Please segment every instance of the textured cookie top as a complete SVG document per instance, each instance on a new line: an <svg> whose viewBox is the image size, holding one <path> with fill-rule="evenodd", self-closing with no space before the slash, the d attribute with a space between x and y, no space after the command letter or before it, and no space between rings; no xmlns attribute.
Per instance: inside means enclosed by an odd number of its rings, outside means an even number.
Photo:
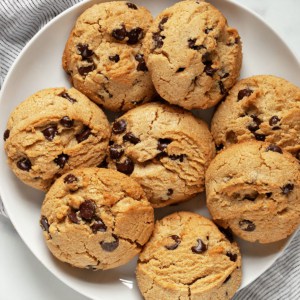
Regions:
<svg viewBox="0 0 300 300"><path fill-rule="evenodd" d="M269 75L261 75L247 78L240 81L231 89L225 101L218 108L212 120L212 133L218 148L220 149L231 144L251 139L273 143L290 152L300 159L300 89L284 79Z"/></svg>
<svg viewBox="0 0 300 300"><path fill-rule="evenodd" d="M141 187L132 179L116 171L96 168L87 168L74 170L58 179L48 192L42 206L41 213L41 224L48 247L55 256L61 260L82 268L107 269L119 266L127 262L141 250L141 246L145 244L152 233L154 221L153 209L149 203Z"/></svg>
<svg viewBox="0 0 300 300"><path fill-rule="evenodd" d="M242 57L240 39L238 33L235 29L228 27L225 17L212 5L203 1L188 0L179 2L163 11L156 19L146 35L144 43L144 49L147 65L151 73L152 79L156 89L161 96L170 103L179 105L187 109L199 108L204 109L215 105L227 92L236 81L239 75Z"/></svg>
<svg viewBox="0 0 300 300"><path fill-rule="evenodd" d="M128 112L114 122L112 129L112 135L110 143L109 158L109 167L114 168L130 176L138 181L144 189L150 202L156 207L164 206L176 202L185 200L193 196L204 189L204 173L209 163L214 155L214 146L211 135L206 124L195 117L190 113L181 109L167 105L158 103L149 103L136 108Z"/></svg>
<svg viewBox="0 0 300 300"><path fill-rule="evenodd" d="M223 151L215 157L208 169L206 175L206 183L207 205L214 219L224 227L228 226L238 235L244 239L251 241L258 241L264 243L273 242L285 238L297 228L300 218L300 167L298 162L291 154L272 144L253 141L248 141L241 144L234 145Z"/></svg>
<svg viewBox="0 0 300 300"><path fill-rule="evenodd" d="M137 268L137 277L139 285L145 299L155 299L155 295L161 295L160 299L230 299L233 295L239 286L241 278L241 258L239 250L236 243L230 243L218 229L214 223L207 219L194 213L188 212L177 212L162 219L156 222L154 231L151 238L144 248L140 255Z"/></svg>
<svg viewBox="0 0 300 300"><path fill-rule="evenodd" d="M8 158L8 162L15 173L19 178L27 184L38 189L47 190L56 178L71 169L82 166L96 166L101 163L104 158L110 135L110 129L108 121L102 110L74 88L67 90L63 88L50 88L38 92L32 95L14 109L7 123L7 129L4 135L5 141L5 148Z"/></svg>
<svg viewBox="0 0 300 300"><path fill-rule="evenodd" d="M152 22L152 17L149 11L143 7L139 7L128 2L119 1L97 4L86 10L78 19L71 33L68 41L66 45L63 57L63 67L66 72L70 74L74 86L94 101L113 111L123 110L127 110L139 103L148 101L152 96L154 89L144 59L141 49L141 45L143 38Z"/></svg>

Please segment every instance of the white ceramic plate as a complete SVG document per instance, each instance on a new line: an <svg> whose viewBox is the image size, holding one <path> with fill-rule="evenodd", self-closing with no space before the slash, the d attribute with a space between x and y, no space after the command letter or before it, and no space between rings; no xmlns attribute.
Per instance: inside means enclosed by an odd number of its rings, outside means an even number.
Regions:
<svg viewBox="0 0 300 300"><path fill-rule="evenodd" d="M1 137L0 148L0 189L2 198L11 220L23 240L39 260L57 277L72 288L90 298L103 300L110 299L141 299L135 279L134 272L136 260L125 266L109 271L92 272L73 268L54 259L45 245L39 225L40 207L43 198L43 194L24 185L14 176L7 166L5 154L3 150L3 141ZM2 90L0 106L1 134L4 132L8 116L15 106L33 93L41 89L49 87L69 86L68 80L61 67L61 58L64 46L70 31L77 17L88 7L93 3L102 1L86 1L67 10L52 21L39 32L23 50L14 64L5 80ZM221 10L228 19L230 25L237 28L242 38L244 57L241 78L257 74L271 74L281 76L300 86L300 79L299 75L300 67L298 62L289 49L273 30L266 25L259 17L245 8L226 0L210 0L211 3ZM271 266L274 261L281 255L291 238L286 240L268 245L260 245L255 243L239 242L243 256L243 274L242 287L245 287ZM183 204L158 211L158 218L177 210L192 210L208 216L202 196ZM162 10L176 2L175 0L138 0L132 2L148 7L155 16ZM210 120L211 111L198 113L206 120Z"/></svg>

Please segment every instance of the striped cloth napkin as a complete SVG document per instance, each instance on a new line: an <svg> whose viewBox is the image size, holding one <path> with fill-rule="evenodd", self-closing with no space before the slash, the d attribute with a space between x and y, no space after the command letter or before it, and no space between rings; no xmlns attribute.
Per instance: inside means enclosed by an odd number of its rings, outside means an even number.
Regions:
<svg viewBox="0 0 300 300"><path fill-rule="evenodd" d="M82 0L0 0L0 88L11 65L27 42L49 21L61 12ZM251 284L239 292L234 298L234 300L296 300L300 298L300 230L285 252L273 265L273 266ZM0 214L5 214L5 210L0 198Z"/></svg>

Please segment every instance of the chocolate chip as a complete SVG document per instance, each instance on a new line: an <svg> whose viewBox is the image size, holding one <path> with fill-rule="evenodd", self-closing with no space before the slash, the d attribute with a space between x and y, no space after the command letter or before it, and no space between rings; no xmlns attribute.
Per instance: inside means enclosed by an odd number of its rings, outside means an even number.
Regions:
<svg viewBox="0 0 300 300"><path fill-rule="evenodd" d="M25 171L29 172L32 166L31 161L27 158L24 158L20 159L17 163L17 167L22 170Z"/></svg>
<svg viewBox="0 0 300 300"><path fill-rule="evenodd" d="M234 254L229 251L227 251L226 253L226 257L227 255L229 257L231 261L236 262L238 256L236 255L238 254Z"/></svg>
<svg viewBox="0 0 300 300"><path fill-rule="evenodd" d="M269 192L265 194L267 198L270 198L272 196L272 192Z"/></svg>
<svg viewBox="0 0 300 300"><path fill-rule="evenodd" d="M258 198L259 193L255 191L255 192L250 194L246 194L243 199L246 200L252 201L256 200L257 196Z"/></svg>
<svg viewBox="0 0 300 300"><path fill-rule="evenodd" d="M96 211L96 207L94 201L90 200L85 200L85 201L81 203L79 208L80 214L80 216L84 219L88 221L92 220L92 219L94 216Z"/></svg>
<svg viewBox="0 0 300 300"><path fill-rule="evenodd" d="M135 145L136 144L140 142L140 139L133 134L132 132L130 132L126 133L123 137L123 141L126 142L128 141L129 142Z"/></svg>
<svg viewBox="0 0 300 300"><path fill-rule="evenodd" d="M270 144L266 149L266 151L270 151L277 152L281 154L283 153L281 148L278 146L274 144Z"/></svg>
<svg viewBox="0 0 300 300"><path fill-rule="evenodd" d="M142 54L136 54L135 56L135 60L139 62L137 67L137 71L141 71L145 72L148 71L148 67L147 69L146 63L144 59L144 55Z"/></svg>
<svg viewBox="0 0 300 300"><path fill-rule="evenodd" d="M169 18L168 17L164 17L160 22L158 28L159 26L159 30L162 31L164 30L164 26L163 25L167 22Z"/></svg>
<svg viewBox="0 0 300 300"><path fill-rule="evenodd" d="M231 276L230 274L225 280L223 283L224 284L230 280Z"/></svg>
<svg viewBox="0 0 300 300"><path fill-rule="evenodd" d="M80 143L85 140L89 138L87 137L89 137L91 133L91 129L87 126L84 126L84 127L80 133L75 136L78 143Z"/></svg>
<svg viewBox="0 0 300 300"><path fill-rule="evenodd" d="M65 184L71 184L78 181L78 178L72 174L67 174L69 175L65 176L64 181Z"/></svg>
<svg viewBox="0 0 300 300"><path fill-rule="evenodd" d="M138 8L135 4L128 2L125 4L131 9L137 10Z"/></svg>
<svg viewBox="0 0 300 300"><path fill-rule="evenodd" d="M273 130L280 130L282 128L280 126L276 126L271 129Z"/></svg>
<svg viewBox="0 0 300 300"><path fill-rule="evenodd" d="M175 242L176 243L169 245L167 245L164 247L168 250L175 250L177 247L178 249L178 247L181 242L181 240L179 236L175 235L171 235L170 238L172 238Z"/></svg>
<svg viewBox="0 0 300 300"><path fill-rule="evenodd" d="M299 161L300 159L300 151L298 151L295 156Z"/></svg>
<svg viewBox="0 0 300 300"><path fill-rule="evenodd" d="M252 121L253 122L249 125L248 126L247 128L252 132L254 132L258 130L260 125L262 122L262 120L255 115L251 115Z"/></svg>
<svg viewBox="0 0 300 300"><path fill-rule="evenodd" d="M126 130L127 124L125 120L121 119L122 120L115 121L113 124L112 129L113 133L118 134L122 133Z"/></svg>
<svg viewBox="0 0 300 300"><path fill-rule="evenodd" d="M93 55L95 53L92 50L88 49L88 45L86 44L79 44L78 43L77 48L79 50L81 57L82 55L83 60L87 59Z"/></svg>
<svg viewBox="0 0 300 300"><path fill-rule="evenodd" d="M79 223L79 219L77 217L76 211L72 210L68 213L67 217L68 215L69 220L73 223L77 224Z"/></svg>
<svg viewBox="0 0 300 300"><path fill-rule="evenodd" d="M256 140L261 141L265 141L266 135L262 134L254 133L254 136Z"/></svg>
<svg viewBox="0 0 300 300"><path fill-rule="evenodd" d="M219 81L219 84L220 92L222 95L226 95L227 92L222 81Z"/></svg>
<svg viewBox="0 0 300 300"><path fill-rule="evenodd" d="M191 247L192 252L197 253L195 254L199 254L205 252L207 249L207 247L201 239L197 239L197 243L199 243L195 246Z"/></svg>
<svg viewBox="0 0 300 300"><path fill-rule="evenodd" d="M184 158L188 156L185 154L181 154L179 155L169 155L169 158L172 160L180 160L178 161L183 162Z"/></svg>
<svg viewBox="0 0 300 300"><path fill-rule="evenodd" d="M172 139L165 138L163 139L159 139L158 141L157 150L164 151L165 151L165 150L167 147L172 141Z"/></svg>
<svg viewBox="0 0 300 300"><path fill-rule="evenodd" d="M164 36L160 35L160 32L156 32L155 34L154 32L152 37L154 42L154 49L161 48L162 48L162 47L164 43L163 41L165 38Z"/></svg>
<svg viewBox="0 0 300 300"><path fill-rule="evenodd" d="M223 78L221 79L227 78L229 75L230 74L226 72L227 73L225 73L219 77Z"/></svg>
<svg viewBox="0 0 300 300"><path fill-rule="evenodd" d="M272 116L269 120L269 125L272 126L276 125L280 120L281 119L277 116Z"/></svg>
<svg viewBox="0 0 300 300"><path fill-rule="evenodd" d="M204 32L206 33L204 34L207 34L214 29L212 28L205 28Z"/></svg>
<svg viewBox="0 0 300 300"><path fill-rule="evenodd" d="M179 73L184 71L186 69L183 67L181 67L177 69L176 73Z"/></svg>
<svg viewBox="0 0 300 300"><path fill-rule="evenodd" d="M224 228L220 226L217 226L221 233L223 233L228 240L232 243L234 242L234 238L232 230L228 227L229 228Z"/></svg>
<svg viewBox="0 0 300 300"><path fill-rule="evenodd" d="M100 168L107 168L108 166L107 157L105 157L101 163L96 167Z"/></svg>
<svg viewBox="0 0 300 300"><path fill-rule="evenodd" d="M221 151L224 147L225 146L221 143L222 144L216 145L216 149L217 151Z"/></svg>
<svg viewBox="0 0 300 300"><path fill-rule="evenodd" d="M64 116L60 121L60 124L65 127L67 128L71 128L74 124L74 120L71 120L68 116Z"/></svg>
<svg viewBox="0 0 300 300"><path fill-rule="evenodd" d="M118 54L117 54L113 56L109 56L109 60L116 62L116 63L119 62L120 58Z"/></svg>
<svg viewBox="0 0 300 300"><path fill-rule="evenodd" d="M194 50L198 50L206 48L202 45L195 45L197 40L195 39L189 39L188 42L188 47Z"/></svg>
<svg viewBox="0 0 300 300"><path fill-rule="evenodd" d="M127 32L127 36L128 38L127 44L131 44L130 45L138 43L138 41L142 39L143 37L143 29L139 27L133 29L129 32Z"/></svg>
<svg viewBox="0 0 300 300"><path fill-rule="evenodd" d="M55 125L51 125L46 128L47 129L42 130L42 132L44 136L48 141L52 141L57 133L58 133L57 128L57 126Z"/></svg>
<svg viewBox="0 0 300 300"><path fill-rule="evenodd" d="M10 132L10 130L6 129L8 130L5 130L3 137L4 141L5 141L9 138Z"/></svg>
<svg viewBox="0 0 300 300"><path fill-rule="evenodd" d="M69 158L69 155L63 153L61 154L56 158L55 157L54 161L61 169L63 169Z"/></svg>
<svg viewBox="0 0 300 300"><path fill-rule="evenodd" d="M69 94L65 92L61 94L60 95L60 96L66 99L72 103L74 103L78 101L76 100L69 95Z"/></svg>
<svg viewBox="0 0 300 300"><path fill-rule="evenodd" d="M210 64L209 64L205 66L204 71L208 76L213 77L213 76L217 70L217 69L212 68Z"/></svg>
<svg viewBox="0 0 300 300"><path fill-rule="evenodd" d="M133 172L134 168L134 164L132 160L129 157L127 158L122 162L117 162L116 165L118 171L127 175L129 175Z"/></svg>
<svg viewBox="0 0 300 300"><path fill-rule="evenodd" d="M78 70L78 71L81 76L85 76L90 72L91 72L95 69L95 65L93 64L91 64L91 65L79 67Z"/></svg>
<svg viewBox="0 0 300 300"><path fill-rule="evenodd" d="M99 231L102 232L106 232L107 228L107 227L104 223L102 219L97 217L94 222L90 227L91 228L93 233L96 234L98 230Z"/></svg>
<svg viewBox="0 0 300 300"><path fill-rule="evenodd" d="M109 252L111 252L115 250L119 245L119 240L117 236L113 234L111 235L114 237L115 241L111 242L103 242L105 241L100 242L100 244L103 250Z"/></svg>
<svg viewBox="0 0 300 300"><path fill-rule="evenodd" d="M122 27L118 29L114 29L111 34L115 39L119 41L123 41L125 39L126 35L127 34L126 29L124 25L122 25Z"/></svg>
<svg viewBox="0 0 300 300"><path fill-rule="evenodd" d="M235 132L231 130L232 131L227 132L226 135L226 141L231 144L237 143L238 139L237 140L237 136Z"/></svg>
<svg viewBox="0 0 300 300"><path fill-rule="evenodd" d="M49 230L50 224L49 226L48 219L44 216L42 216L40 220L40 226L42 227L43 231L47 231L49 234Z"/></svg>
<svg viewBox="0 0 300 300"><path fill-rule="evenodd" d="M248 88L245 89L241 90L238 92L238 101L242 100L244 97L249 97L253 92L254 91Z"/></svg>
<svg viewBox="0 0 300 300"><path fill-rule="evenodd" d="M117 159L121 158L124 153L124 149L122 148L123 147L117 144L113 144L115 145L110 146L109 150L110 154L110 158L113 159Z"/></svg>
<svg viewBox="0 0 300 300"><path fill-rule="evenodd" d="M287 184L282 187L281 186L282 194L287 195L294 189L294 184L289 184L291 183Z"/></svg>
<svg viewBox="0 0 300 300"><path fill-rule="evenodd" d="M248 220L241 220L240 222L239 220L239 225L242 230L251 232L255 230L256 226L252 221Z"/></svg>
<svg viewBox="0 0 300 300"><path fill-rule="evenodd" d="M173 189L169 188L167 192L167 196L171 196L173 193L174 192Z"/></svg>

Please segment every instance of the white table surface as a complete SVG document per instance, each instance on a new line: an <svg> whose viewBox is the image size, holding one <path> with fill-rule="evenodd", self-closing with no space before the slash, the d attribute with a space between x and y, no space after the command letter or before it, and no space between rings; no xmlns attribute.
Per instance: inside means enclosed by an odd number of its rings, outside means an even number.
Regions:
<svg viewBox="0 0 300 300"><path fill-rule="evenodd" d="M13 227L9 220L0 215L0 300L63 300L67 299L78 300L87 300L87 298L72 290L57 279L36 259L22 241ZM264 20L272 26L281 36L290 47L300 60L300 0L231 0L234 2L240 3L253 10L264 18Z"/></svg>

